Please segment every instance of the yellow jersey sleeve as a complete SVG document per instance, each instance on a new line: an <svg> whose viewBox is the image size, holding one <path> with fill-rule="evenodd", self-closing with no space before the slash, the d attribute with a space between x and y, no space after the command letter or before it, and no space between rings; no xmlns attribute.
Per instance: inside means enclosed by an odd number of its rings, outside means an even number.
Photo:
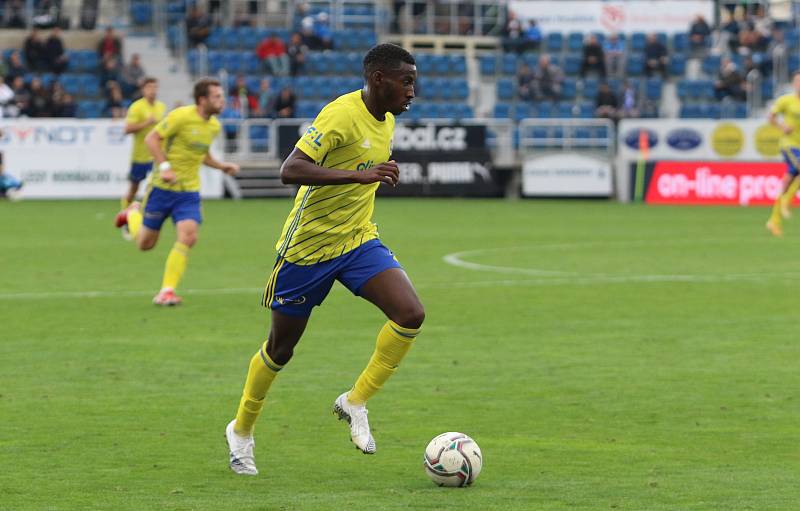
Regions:
<svg viewBox="0 0 800 511"><path fill-rule="evenodd" d="M771 109L771 113L776 114L781 114L785 113L787 105L786 96L780 96L774 103Z"/></svg>
<svg viewBox="0 0 800 511"><path fill-rule="evenodd" d="M168 139L175 136L179 131L185 119L185 116L181 116L181 109L176 109L172 111L158 123L154 129L160 135L162 139Z"/></svg>
<svg viewBox="0 0 800 511"><path fill-rule="evenodd" d="M144 108L143 110L142 105L139 101L135 101L129 108L126 117L126 123L136 123L140 122L144 120Z"/></svg>
<svg viewBox="0 0 800 511"><path fill-rule="evenodd" d="M298 141L295 146L316 162L321 165L330 151L339 146L346 137L352 125L352 116L348 114L347 109L338 104L330 103L322 110Z"/></svg>

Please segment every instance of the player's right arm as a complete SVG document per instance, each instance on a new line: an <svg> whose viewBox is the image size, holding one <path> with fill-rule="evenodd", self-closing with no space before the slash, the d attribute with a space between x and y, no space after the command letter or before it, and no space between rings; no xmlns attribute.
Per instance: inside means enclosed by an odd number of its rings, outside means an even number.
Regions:
<svg viewBox="0 0 800 511"><path fill-rule="evenodd" d="M362 172L323 167L316 164L313 158L296 147L283 163L281 167L281 179L284 184L295 184L313 186L351 184L368 184L380 182L395 186L399 178L399 170L397 164L393 161L378 164Z"/></svg>
<svg viewBox="0 0 800 511"><path fill-rule="evenodd" d="M397 183L399 172L395 161L381 163L361 172L325 167L324 165L327 154L341 145L352 143L353 115L345 107L336 103L329 103L320 113L298 141L294 149L281 165L281 179L284 184L295 184L311 186L328 185L386 183L393 186Z"/></svg>
<svg viewBox="0 0 800 511"><path fill-rule="evenodd" d="M156 126L145 138L145 143L148 149L154 157L154 165L159 170L161 179L167 182L171 182L175 181L177 176L168 161L165 153L162 148L163 141L168 138L175 136L181 125L180 118L176 113L175 109L156 125Z"/></svg>
<svg viewBox="0 0 800 511"><path fill-rule="evenodd" d="M779 97L775 102L770 111L768 117L768 122L782 131L787 134L794 130L784 122L779 116L784 117L786 106L786 102L783 97Z"/></svg>
<svg viewBox="0 0 800 511"><path fill-rule="evenodd" d="M135 104L129 109L126 117L125 134L131 134L154 125L157 121L152 115L145 118L141 108L137 108Z"/></svg>

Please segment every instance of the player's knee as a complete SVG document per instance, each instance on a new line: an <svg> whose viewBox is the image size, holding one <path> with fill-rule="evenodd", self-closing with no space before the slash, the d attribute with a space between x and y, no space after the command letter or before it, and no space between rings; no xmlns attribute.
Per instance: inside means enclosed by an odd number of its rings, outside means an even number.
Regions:
<svg viewBox="0 0 800 511"><path fill-rule="evenodd" d="M184 233L180 238L179 241L185 245L191 248L197 243L198 237L196 232Z"/></svg>
<svg viewBox="0 0 800 511"><path fill-rule="evenodd" d="M419 302L406 308L399 313L398 313L396 318L393 318L393 321L404 328L417 329L421 327L425 318L425 313L423 305Z"/></svg>
<svg viewBox="0 0 800 511"><path fill-rule="evenodd" d="M268 354L271 359L277 364L282 366L287 364L291 359L293 355L293 348L277 347L273 347L270 349L268 349Z"/></svg>
<svg viewBox="0 0 800 511"><path fill-rule="evenodd" d="M140 251L148 251L154 248L156 243L156 240L146 238L137 240L137 245Z"/></svg>

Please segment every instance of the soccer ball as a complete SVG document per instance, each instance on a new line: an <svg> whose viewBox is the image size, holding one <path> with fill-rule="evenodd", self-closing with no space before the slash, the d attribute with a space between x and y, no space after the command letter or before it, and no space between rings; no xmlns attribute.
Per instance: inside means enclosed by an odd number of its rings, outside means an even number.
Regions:
<svg viewBox="0 0 800 511"><path fill-rule="evenodd" d="M445 432L432 439L426 448L423 463L426 472L433 482L439 486L460 487L472 484L481 472L482 464L482 456L480 448L474 440L465 434L457 432Z"/></svg>

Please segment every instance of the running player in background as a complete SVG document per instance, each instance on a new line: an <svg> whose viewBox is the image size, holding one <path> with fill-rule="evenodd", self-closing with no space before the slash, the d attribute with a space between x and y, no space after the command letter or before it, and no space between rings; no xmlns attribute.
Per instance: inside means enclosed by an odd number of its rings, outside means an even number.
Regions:
<svg viewBox="0 0 800 511"><path fill-rule="evenodd" d="M195 105L182 106L171 111L145 138L145 142L153 157L158 170L151 178L145 197L143 209L136 201L117 215L116 227L128 229L139 249L144 251L152 249L157 243L161 227L167 217L171 217L176 226L177 238L167 258L161 289L152 301L157 305L169 306L181 303L182 299L174 293L186 269L189 249L197 242L199 226L202 221L200 193L200 165L204 164L232 175L240 171L237 164L218 161L209 152L210 146L222 127L215 116L223 110L225 100L222 88L218 81L211 79L202 79L194 85Z"/></svg>
<svg viewBox="0 0 800 511"><path fill-rule="evenodd" d="M255 475L253 426L262 409L268 389L278 373L289 361L306 327L313 308L321 304L336 280L383 311L388 319L379 332L372 357L350 391L342 393L334 402L334 413L349 423L351 440L363 453L372 454L377 450L367 419L366 401L375 394L395 371L417 336L424 319L424 310L411 282L391 251L380 242L376 225L371 222L376 190L381 183L393 186L398 182L398 166L390 158L395 116L407 110L413 98L417 72L414 58L400 46L381 44L371 49L363 59L364 88L344 95L326 105L283 163L281 174L283 182L301 185L276 247L278 256L264 293L263 304L271 309L271 326L267 340L252 358L236 417L226 428L230 468L238 474Z"/></svg>
<svg viewBox="0 0 800 511"><path fill-rule="evenodd" d="M781 152L787 164L787 172L784 176L781 194L776 198L771 215L766 225L767 229L775 236L783 236L782 218L790 217L790 205L800 186L800 180L797 176L800 172L800 72L795 72L792 79L793 92L779 97L775 102L769 114L768 120L773 125L782 130L783 134L780 141Z"/></svg>
<svg viewBox="0 0 800 511"><path fill-rule="evenodd" d="M145 137L158 122L162 120L166 111L166 107L164 103L156 99L158 91L158 82L156 78L146 77L141 86L142 97L130 105L126 117L125 134L134 134L134 139L131 160L131 167L129 177L130 184L127 193L121 200L122 209L126 208L133 202L140 185L152 168L153 158L145 143Z"/></svg>

